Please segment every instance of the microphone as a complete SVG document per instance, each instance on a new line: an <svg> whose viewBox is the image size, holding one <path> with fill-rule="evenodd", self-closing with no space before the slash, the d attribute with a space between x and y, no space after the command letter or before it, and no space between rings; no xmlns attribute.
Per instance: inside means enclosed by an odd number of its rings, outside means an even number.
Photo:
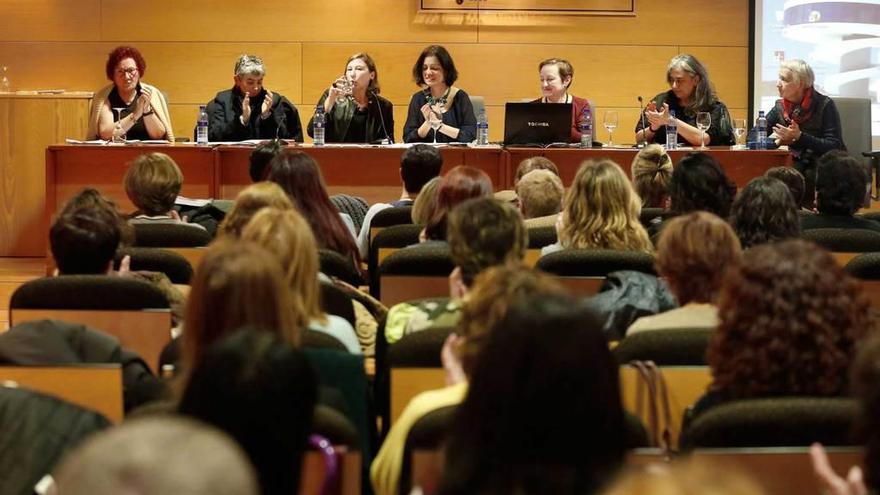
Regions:
<svg viewBox="0 0 880 495"><path fill-rule="evenodd" d="M642 127L642 138L641 143L637 143L637 148L643 148L647 146L647 129L645 121L645 116L643 100L643 96L637 96L640 107L640 115Z"/></svg>
<svg viewBox="0 0 880 495"><path fill-rule="evenodd" d="M394 144L393 137L389 135L385 124L382 110L382 106L380 105L380 101L377 94L374 89L368 89L368 93L372 95L375 102L380 119L380 123L384 134L388 144Z"/></svg>

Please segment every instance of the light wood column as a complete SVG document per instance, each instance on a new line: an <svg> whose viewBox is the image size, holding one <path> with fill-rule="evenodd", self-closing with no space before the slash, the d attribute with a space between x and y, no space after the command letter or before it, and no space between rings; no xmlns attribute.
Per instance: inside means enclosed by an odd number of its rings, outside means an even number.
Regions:
<svg viewBox="0 0 880 495"><path fill-rule="evenodd" d="M0 256L45 256L47 243L44 212L45 198L45 152L49 145L63 143L66 137L81 139L86 135L89 104L92 93L77 92L47 95L0 93Z"/></svg>

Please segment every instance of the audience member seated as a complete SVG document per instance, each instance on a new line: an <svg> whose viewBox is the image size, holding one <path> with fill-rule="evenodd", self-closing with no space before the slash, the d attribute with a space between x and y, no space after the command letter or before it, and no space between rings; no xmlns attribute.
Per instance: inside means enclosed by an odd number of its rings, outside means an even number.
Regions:
<svg viewBox="0 0 880 495"><path fill-rule="evenodd" d="M491 331L504 333L508 328L498 324L509 310L522 304L526 298L535 295L562 295L566 291L551 276L518 264L509 264L489 268L476 277L472 290L462 310L462 317L455 329L457 333L446 340L441 357L447 370L447 386L441 389L424 392L413 398L392 426L371 467L370 477L376 495L395 495L399 493L398 485L400 480L405 442L411 428L420 418L434 410L459 403L463 400L467 390L467 377L479 361L481 349Z"/></svg>
<svg viewBox="0 0 880 495"><path fill-rule="evenodd" d="M330 200L318 165L311 156L301 151L286 150L272 160L269 180L280 185L296 208L307 220L314 234L319 248L332 250L352 259L356 267L361 262L356 243L356 235L353 222L348 215L339 212Z"/></svg>
<svg viewBox="0 0 880 495"><path fill-rule="evenodd" d="M710 213L704 212L693 212L671 219L660 235L657 252L657 269L678 301L680 307L656 315L639 318L626 330L626 335L639 332L672 328L716 328L719 323L716 301L726 270L736 268L741 261L741 247L734 231L725 221Z"/></svg>
<svg viewBox="0 0 880 495"><path fill-rule="evenodd" d="M843 228L872 230L880 233L880 223L870 220L853 216L863 205L868 185L868 178L864 164L841 151L830 151L818 160L816 183L816 202L818 214L800 217L803 230L823 228Z"/></svg>
<svg viewBox="0 0 880 495"><path fill-rule="evenodd" d="M66 455L54 472L54 491L59 495L116 495L120 494L157 495L177 494L254 495L259 494L255 473L243 450L229 437L217 429L189 419L173 417L162 417L135 420L94 435Z"/></svg>
<svg viewBox="0 0 880 495"><path fill-rule="evenodd" d="M631 176L635 191L641 200L642 207L661 208L668 208L668 189L673 170L672 160L661 145L655 144L649 144L638 152L631 163Z"/></svg>
<svg viewBox="0 0 880 495"><path fill-rule="evenodd" d="M756 245L781 240L800 237L801 226L798 208L788 187L782 181L769 177L758 177L751 180L739 193L733 203L731 210L730 222L738 237L743 248L749 248Z"/></svg>
<svg viewBox="0 0 880 495"><path fill-rule="evenodd" d="M518 198L519 207L524 219L526 228L549 227L555 226L558 215L562 208L562 201L564 193L564 188L560 178L548 170L533 170L522 177L516 186L516 194Z"/></svg>
<svg viewBox="0 0 880 495"><path fill-rule="evenodd" d="M412 206L425 184L434 178L439 176L443 163L442 156L437 148L424 144L416 144L406 149L401 157L400 174L403 185L403 190L399 199L388 203L377 203L371 206L366 214L358 236L358 246L361 258L366 259L368 255L372 218L379 212L389 208L403 206Z"/></svg>
<svg viewBox="0 0 880 495"><path fill-rule="evenodd" d="M745 251L741 267L729 272L722 286L718 301L720 324L709 345L707 359L714 380L709 390L694 407L694 416L721 402L740 399L783 396L839 396L847 390L847 371L860 337L871 329L868 301L856 281L848 276L827 251L804 240L789 240L758 246Z"/></svg>
<svg viewBox="0 0 880 495"><path fill-rule="evenodd" d="M814 201L811 201L808 208L802 207L805 193L805 177L796 168L787 166L779 166L768 169L765 173L765 177L773 177L785 183L792 195L801 214L810 213L814 207Z"/></svg>
<svg viewBox="0 0 880 495"><path fill-rule="evenodd" d="M231 89L219 92L207 106L206 110L209 120L209 140L213 142L232 141L242 141L250 139L290 139L303 143L303 137L301 123L297 109L286 97L273 93L264 87L263 81L266 71L262 59L254 55L241 55L237 60L234 67L234 85Z"/></svg>
<svg viewBox="0 0 880 495"><path fill-rule="evenodd" d="M341 317L324 313L320 306L319 258L314 237L306 220L294 209L284 211L272 208L264 208L255 215L242 231L241 239L260 245L275 255L282 267L284 277L291 291L290 307L296 326L328 334L344 344L348 351L355 354L362 354L361 348L356 334L350 323Z"/></svg>
<svg viewBox="0 0 880 495"><path fill-rule="evenodd" d="M721 218L728 218L731 206L737 190L736 186L727 176L715 158L708 154L696 152L684 156L675 167L669 182L670 215L680 215L696 211L706 211L714 214ZM649 233L654 237L663 227L666 222L652 225Z"/></svg>
<svg viewBox="0 0 880 495"><path fill-rule="evenodd" d="M563 210L556 223L558 239L557 243L542 248L542 255L566 249L607 249L632 251L653 252L653 247L647 233L639 221L640 201L633 189L632 184L618 165L609 159L587 161L581 165L565 198Z"/></svg>
<svg viewBox="0 0 880 495"><path fill-rule="evenodd" d="M294 208L290 199L279 185L273 182L257 182L247 187L238 193L234 205L218 228L218 237L224 237L239 238L244 227L257 212L264 208L269 207L281 210L289 210Z"/></svg>
<svg viewBox="0 0 880 495"><path fill-rule="evenodd" d="M268 176L271 169L270 165L275 156L281 153L283 149L282 141L278 140L273 140L256 146L249 156L249 176L254 183L268 180Z"/></svg>
<svg viewBox="0 0 880 495"><path fill-rule="evenodd" d="M443 177L434 177L423 186L419 194L414 201L411 213L412 223L418 225L427 225L430 215L436 207L437 192Z"/></svg>
<svg viewBox="0 0 880 495"><path fill-rule="evenodd" d="M130 165L124 176L124 186L126 194L137 209L129 221L134 224L143 223L155 223L188 225L194 228L205 230L201 225L188 223L179 217L178 213L173 209L175 200L179 194L183 183L183 176L179 168L170 156L163 153L154 152L138 156Z"/></svg>
<svg viewBox="0 0 880 495"><path fill-rule="evenodd" d="M543 156L531 156L521 161L518 165L514 177L514 190L501 190L494 193L495 198L507 202L517 202L516 187L523 176L530 172L537 170L546 170L551 172L558 177L559 173L557 166L550 160Z"/></svg>
<svg viewBox="0 0 880 495"><path fill-rule="evenodd" d="M199 363L191 370L179 406L179 413L202 420L230 434L246 452L257 473L261 495L286 495L298 493L300 485L300 472L317 396L316 375L307 357L285 340L262 329L237 331L219 340L205 350Z"/></svg>
<svg viewBox="0 0 880 495"><path fill-rule="evenodd" d="M119 46L109 54L105 69L106 75L112 83L97 92L93 97L90 111L87 136L89 140L99 139L108 140L121 137L130 140L167 140L173 142L174 138L167 101L164 94L157 88L142 82L141 78L146 74L146 61L136 48L128 46ZM122 109L118 115L113 109Z"/></svg>
<svg viewBox="0 0 880 495"><path fill-rule="evenodd" d="M471 493L490 494L578 494L595 493L613 477L624 462L625 440L624 412L620 401L618 367L609 350L607 342L592 314L567 297L538 296L518 302L489 332L470 376L469 390L454 419L446 446L444 474L438 493L442 495Z"/></svg>
<svg viewBox="0 0 880 495"><path fill-rule="evenodd" d="M454 207L468 199L491 196L493 188L491 180L485 172L474 167L462 165L451 169L442 179L438 187L436 201L433 210L429 215L429 219L421 236L423 240L438 241L445 241L447 230L447 216Z"/></svg>
<svg viewBox="0 0 880 495"><path fill-rule="evenodd" d="M865 339L858 352L850 372L853 392L860 404L857 422L859 429L859 435L865 441L864 472L860 466L853 466L848 472L845 479L835 473L822 446L818 444L813 445L810 452L816 478L827 493L835 495L864 495L877 492L880 487L880 337L875 330L870 337Z"/></svg>
<svg viewBox="0 0 880 495"><path fill-rule="evenodd" d="M452 262L456 267L450 275L450 300L432 299L397 304L390 309L386 319L385 332L386 342L394 343L405 335L435 326L452 326L458 321L461 301L466 295L475 277L482 271L492 266L508 264L521 264L528 246L527 232L520 215L513 206L490 197L469 199L453 209L449 216L448 237Z"/></svg>
<svg viewBox="0 0 880 495"><path fill-rule="evenodd" d="M733 466L700 459L690 459L686 460L676 459L674 463L655 469L658 465L650 465L638 470L632 469L625 473L608 488L602 495L693 495L700 494L723 495L768 495L758 483Z"/></svg>

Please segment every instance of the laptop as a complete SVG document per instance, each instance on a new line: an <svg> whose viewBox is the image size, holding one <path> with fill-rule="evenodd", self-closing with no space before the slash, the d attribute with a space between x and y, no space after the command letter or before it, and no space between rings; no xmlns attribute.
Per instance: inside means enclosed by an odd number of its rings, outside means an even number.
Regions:
<svg viewBox="0 0 880 495"><path fill-rule="evenodd" d="M505 122L504 145L548 145L554 143L569 143L571 139L572 115L572 103L534 103L508 102L505 109Z"/></svg>

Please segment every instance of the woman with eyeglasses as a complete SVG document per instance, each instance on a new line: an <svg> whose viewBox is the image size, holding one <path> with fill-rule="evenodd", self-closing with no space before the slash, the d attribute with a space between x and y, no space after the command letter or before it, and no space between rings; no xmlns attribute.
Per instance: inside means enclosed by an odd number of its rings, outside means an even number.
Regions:
<svg viewBox="0 0 880 495"><path fill-rule="evenodd" d="M129 140L174 140L167 102L161 91L156 88L140 81L146 70L146 62L141 54L135 47L121 46L110 52L106 65L106 75L112 83L96 93L93 99L89 120L88 139L100 139L109 140L121 138Z"/></svg>

